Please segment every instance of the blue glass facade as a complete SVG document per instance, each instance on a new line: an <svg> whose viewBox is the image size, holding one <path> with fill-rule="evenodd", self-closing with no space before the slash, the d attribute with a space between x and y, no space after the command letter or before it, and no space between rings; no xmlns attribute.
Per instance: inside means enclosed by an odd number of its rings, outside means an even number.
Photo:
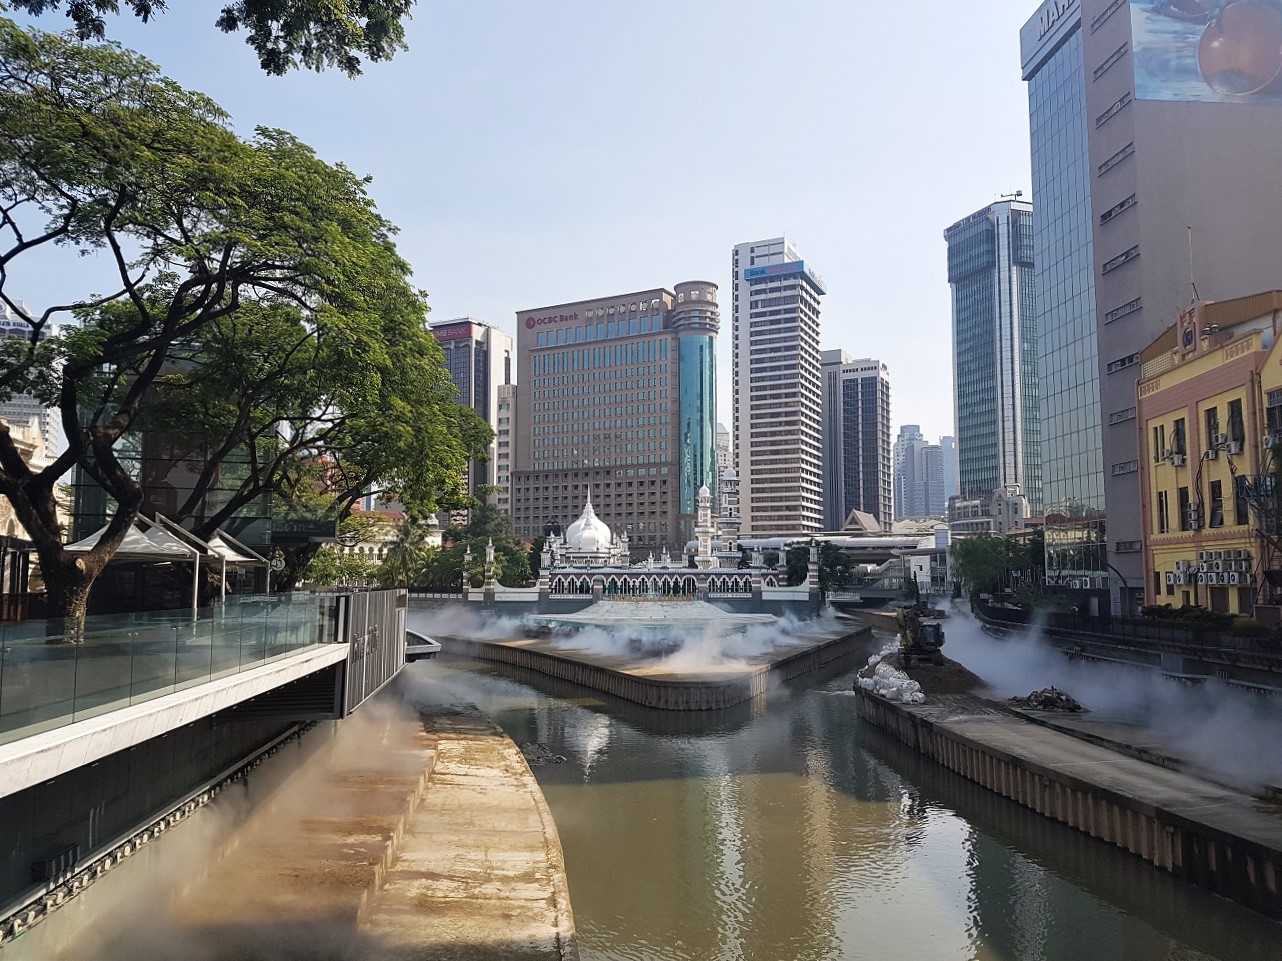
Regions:
<svg viewBox="0 0 1282 961"><path fill-rule="evenodd" d="M1048 578L1066 583L1106 571L1104 488L1091 201L1091 166L1089 158L1083 35L1079 26L1028 75L1033 193L1038 211L1034 235L1041 388L1042 454Z"/></svg>
<svg viewBox="0 0 1282 961"><path fill-rule="evenodd" d="M716 413L715 366L715 344L712 335L686 334L679 338L680 395L679 400L679 420L680 514L694 514L697 508L697 492L701 486L706 486L716 495L715 417Z"/></svg>

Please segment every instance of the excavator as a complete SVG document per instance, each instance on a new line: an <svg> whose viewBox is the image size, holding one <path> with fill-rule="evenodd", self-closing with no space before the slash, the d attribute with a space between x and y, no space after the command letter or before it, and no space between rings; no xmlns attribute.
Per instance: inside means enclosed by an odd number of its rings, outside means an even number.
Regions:
<svg viewBox="0 0 1282 961"><path fill-rule="evenodd" d="M945 639L942 625L938 617L930 616L933 612L920 605L900 606L897 613L900 637L900 652L905 669L925 661L941 666L945 661L941 651Z"/></svg>

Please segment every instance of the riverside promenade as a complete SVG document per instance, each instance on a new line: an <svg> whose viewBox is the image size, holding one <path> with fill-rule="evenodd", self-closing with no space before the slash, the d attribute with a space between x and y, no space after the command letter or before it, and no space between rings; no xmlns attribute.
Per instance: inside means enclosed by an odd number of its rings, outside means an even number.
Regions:
<svg viewBox="0 0 1282 961"><path fill-rule="evenodd" d="M1013 712L1002 705L973 695L933 695L922 705L902 705L856 689L856 710L863 720L952 771L1026 807L1129 852L1174 875L1275 918L1282 918L1282 805L1215 782L1186 770L1172 770L1157 758L1142 759L1135 745L1116 743L1032 712Z"/></svg>
<svg viewBox="0 0 1282 961"><path fill-rule="evenodd" d="M418 675L381 694L365 717L353 717L241 820L234 806L221 812L224 819L239 821L228 840L208 852L141 924L107 918L70 934L55 952L14 954L20 960L103 961L127 956L133 961L167 961L180 955L207 961L577 961L575 931L560 840L540 788L516 744L478 709Z"/></svg>

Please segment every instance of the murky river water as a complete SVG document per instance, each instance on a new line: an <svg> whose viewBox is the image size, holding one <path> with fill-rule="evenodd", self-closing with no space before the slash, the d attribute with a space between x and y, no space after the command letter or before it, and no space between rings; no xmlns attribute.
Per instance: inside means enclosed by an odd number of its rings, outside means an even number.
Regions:
<svg viewBox="0 0 1282 961"><path fill-rule="evenodd" d="M519 742L540 742L566 762L535 766L561 835L583 961L863 959L975 959L979 961L1277 961L1282 958L1282 926L1163 875L1140 861L1018 807L916 757L859 722L850 698L851 672L790 687L762 706L714 716L661 714L585 694L581 689L496 665L444 659L417 666L414 672L480 704Z"/></svg>

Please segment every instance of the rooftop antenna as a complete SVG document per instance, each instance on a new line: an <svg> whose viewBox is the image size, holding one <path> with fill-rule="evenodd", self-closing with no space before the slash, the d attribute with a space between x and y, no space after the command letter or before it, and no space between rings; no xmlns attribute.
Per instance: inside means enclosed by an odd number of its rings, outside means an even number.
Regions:
<svg viewBox="0 0 1282 961"><path fill-rule="evenodd" d="M1023 196L1024 192L1023 190L1017 190L1000 195L999 200L1018 200Z"/></svg>
<svg viewBox="0 0 1282 961"><path fill-rule="evenodd" d="M1194 271L1193 234L1193 228L1188 226L1189 269L1190 279L1194 304L1200 300L1200 295L1196 286Z"/></svg>

